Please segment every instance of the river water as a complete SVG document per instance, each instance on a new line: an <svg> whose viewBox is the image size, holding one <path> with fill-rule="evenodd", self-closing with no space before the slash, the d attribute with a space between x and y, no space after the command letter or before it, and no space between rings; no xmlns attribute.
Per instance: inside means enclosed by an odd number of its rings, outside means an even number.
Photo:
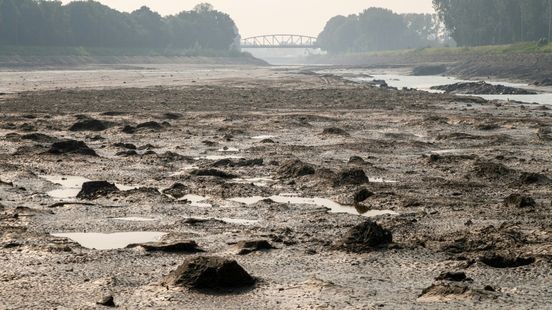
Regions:
<svg viewBox="0 0 552 310"><path fill-rule="evenodd" d="M452 84L462 82L475 82L472 80L464 80L452 77L442 76L437 75L431 76L413 76L402 73L387 73L379 70L375 71L359 69L348 69L346 70L324 70L323 73L330 73L342 76L346 76L347 79L357 82L369 82L375 80L385 80L389 86L401 89L405 87L436 93L441 91L429 89L433 86ZM512 100L529 103L547 104L552 105L552 92L547 88L531 86L527 84L497 81L491 80L484 80L488 83L497 85L501 85L518 88L528 89L539 92L537 95L473 95L489 100Z"/></svg>

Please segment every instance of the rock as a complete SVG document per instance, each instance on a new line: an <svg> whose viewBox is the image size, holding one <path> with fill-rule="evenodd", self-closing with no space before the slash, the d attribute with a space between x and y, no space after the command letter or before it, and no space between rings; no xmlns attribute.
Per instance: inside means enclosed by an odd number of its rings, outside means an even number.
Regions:
<svg viewBox="0 0 552 310"><path fill-rule="evenodd" d="M355 193L353 199L354 199L354 203L357 204L362 202L366 200L370 197L374 195L374 193L373 193L366 188L362 188Z"/></svg>
<svg viewBox="0 0 552 310"><path fill-rule="evenodd" d="M533 173L525 172L520 175L520 182L523 184L531 185L532 184L537 184L541 185L550 183L550 179L546 176L542 174L537 173Z"/></svg>
<svg viewBox="0 0 552 310"><path fill-rule="evenodd" d="M525 257L513 255L512 254L502 255L494 253L490 253L482 257L480 257L480 261L486 265L495 268L515 268L523 266L529 265L535 262L535 257Z"/></svg>
<svg viewBox="0 0 552 310"><path fill-rule="evenodd" d="M349 136L349 133L344 130L340 128L332 127L328 128L325 128L322 133L324 135L334 135Z"/></svg>
<svg viewBox="0 0 552 310"><path fill-rule="evenodd" d="M98 301L97 300L96 304L107 307L116 307L116 305L114 301L114 297L112 295L108 295L103 297Z"/></svg>
<svg viewBox="0 0 552 310"><path fill-rule="evenodd" d="M351 156L348 161L349 164L357 164L359 165L364 164L366 163L364 159L358 156Z"/></svg>
<svg viewBox="0 0 552 310"><path fill-rule="evenodd" d="M179 199L183 197L187 194L187 188L184 184L180 183L174 183L171 187L166 189L162 191L163 193L164 194L169 195L177 199Z"/></svg>
<svg viewBox="0 0 552 310"><path fill-rule="evenodd" d="M249 240L245 241L239 241L236 245L237 250L238 248L238 255L245 255L256 251L267 250L273 249L272 245L266 240Z"/></svg>
<svg viewBox="0 0 552 310"><path fill-rule="evenodd" d="M545 78L534 82L534 85L539 86L552 86L552 78L548 77Z"/></svg>
<svg viewBox="0 0 552 310"><path fill-rule="evenodd" d="M223 171L215 169L196 169L198 170L193 170L190 175L201 176L210 176L222 178L227 179L237 178L237 176L233 174L227 173Z"/></svg>
<svg viewBox="0 0 552 310"><path fill-rule="evenodd" d="M134 150L124 150L126 151L121 151L116 153L115 155L117 156L124 157L136 156L139 154Z"/></svg>
<svg viewBox="0 0 552 310"><path fill-rule="evenodd" d="M104 181L92 181L83 183L81 190L78 194L76 198L82 199L86 199L91 200L96 199L102 196L105 196L109 194L114 192L118 192L119 190L114 184Z"/></svg>
<svg viewBox="0 0 552 310"><path fill-rule="evenodd" d="M369 180L364 171L364 170L357 168L352 168L354 169L349 169L341 171L337 176L335 182L334 182L336 186L349 185L359 185L367 183Z"/></svg>
<svg viewBox="0 0 552 310"><path fill-rule="evenodd" d="M435 86L431 87L431 89L444 91L445 93L454 94L464 94L487 95L523 95L536 94L536 92L530 91L524 89L509 87L501 85L496 85L490 84L482 81L480 82L474 82L458 83L447 85Z"/></svg>
<svg viewBox="0 0 552 310"><path fill-rule="evenodd" d="M447 70L447 66L445 65L422 65L413 68L412 73L413 76L420 76L439 75L444 74Z"/></svg>
<svg viewBox="0 0 552 310"><path fill-rule="evenodd" d="M350 229L346 234L342 240L338 243L337 247L342 250L359 253L368 252L386 245L392 242L392 235L390 231L381 227L379 224L368 220Z"/></svg>
<svg viewBox="0 0 552 310"><path fill-rule="evenodd" d="M455 272L445 272L441 273L438 277L435 278L435 280L458 282L469 281L470 279L466 276L465 272L459 271Z"/></svg>
<svg viewBox="0 0 552 310"><path fill-rule="evenodd" d="M135 150L137 149L136 145L129 143L124 143L120 142L122 143L117 143L113 144L114 147L125 148L131 150Z"/></svg>
<svg viewBox="0 0 552 310"><path fill-rule="evenodd" d="M280 168L278 173L283 177L300 177L308 175L312 175L315 174L315 169L312 165L304 163L299 160L290 160L283 164Z"/></svg>
<svg viewBox="0 0 552 310"><path fill-rule="evenodd" d="M501 177L509 176L515 173L513 170L500 163L489 162L487 161L477 161L474 164L473 172L479 177L482 177L492 179L503 178Z"/></svg>
<svg viewBox="0 0 552 310"><path fill-rule="evenodd" d="M50 148L47 152L51 154L61 155L62 154L73 154L93 156L98 156L95 151L88 147L85 143L81 141L71 140L63 140L65 141L54 142Z"/></svg>
<svg viewBox="0 0 552 310"><path fill-rule="evenodd" d="M69 129L69 131L103 131L107 129L109 125L105 122L95 119L82 119L73 124Z"/></svg>
<svg viewBox="0 0 552 310"><path fill-rule="evenodd" d="M141 123L136 126L136 129L145 129L156 130L160 130L164 127L159 123L154 121L150 121L142 123Z"/></svg>
<svg viewBox="0 0 552 310"><path fill-rule="evenodd" d="M267 144L275 144L275 141L273 139L267 138L266 139L262 139L260 142L260 143Z"/></svg>
<svg viewBox="0 0 552 310"><path fill-rule="evenodd" d="M179 113L169 112L165 113L162 116L163 119L176 120L177 120L183 117L183 115Z"/></svg>
<svg viewBox="0 0 552 310"><path fill-rule="evenodd" d="M50 136L40 133L30 133L32 134L28 134L21 136L22 141L23 140L28 140L40 143L53 143L58 141L58 139L54 137Z"/></svg>
<svg viewBox="0 0 552 310"><path fill-rule="evenodd" d="M523 195L521 194L512 194L510 195L504 199L504 204L506 207L521 208L531 208L536 206L536 202L535 201L532 197Z"/></svg>
<svg viewBox="0 0 552 310"><path fill-rule="evenodd" d="M244 270L236 261L218 257L210 257L200 256L186 259L182 265L168 275L163 282L163 284L169 286L186 287L196 289L213 289L236 288L248 287L255 284L255 279Z"/></svg>
<svg viewBox="0 0 552 310"><path fill-rule="evenodd" d="M229 159L223 159L219 160L212 164L212 166L217 167L245 167L258 166L262 166L264 161L262 158L258 158L260 159L241 159L237 161Z"/></svg>
<svg viewBox="0 0 552 310"><path fill-rule="evenodd" d="M135 244L131 244L126 247L129 248L134 248L138 247L142 248L147 252L155 252L178 253L194 253L203 252L203 250L199 248L196 242L191 240L186 240L184 241L172 242L168 243L162 242L154 242Z"/></svg>
<svg viewBox="0 0 552 310"><path fill-rule="evenodd" d="M127 125L123 127L122 131L123 133L132 134L136 132L136 127L130 126L131 125Z"/></svg>

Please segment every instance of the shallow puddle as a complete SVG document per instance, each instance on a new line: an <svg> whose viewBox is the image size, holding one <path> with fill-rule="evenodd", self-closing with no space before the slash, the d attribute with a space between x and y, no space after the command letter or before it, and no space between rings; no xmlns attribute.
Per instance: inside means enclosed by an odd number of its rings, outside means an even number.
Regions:
<svg viewBox="0 0 552 310"><path fill-rule="evenodd" d="M106 234L102 233L52 233L51 235L58 237L68 238L78 243L85 248L101 250L105 250L125 248L128 244L151 242L159 241L166 233L162 232L121 232L117 233L110 233Z"/></svg>
<svg viewBox="0 0 552 310"><path fill-rule="evenodd" d="M270 184L274 182L274 180L270 178L247 178L243 179L239 178L237 179L233 179L229 181L229 183L246 184L252 184L256 186L263 187L269 186Z"/></svg>
<svg viewBox="0 0 552 310"><path fill-rule="evenodd" d="M369 182L374 183L398 183L398 181L385 179L380 177L369 177Z"/></svg>
<svg viewBox="0 0 552 310"><path fill-rule="evenodd" d="M50 191L46 193L50 197L58 199L67 199L76 198L82 187L83 183L91 181L91 180L84 177L79 176L57 175L39 175L39 177L48 181L55 184L62 186L63 188ZM138 187L134 186L129 186L115 183L115 185L119 190L124 191L135 189Z"/></svg>
<svg viewBox="0 0 552 310"><path fill-rule="evenodd" d="M205 202L208 198L207 198L203 196L191 194L188 194L177 200L181 201L185 200L189 201L191 206L198 207L212 207L212 204Z"/></svg>
<svg viewBox="0 0 552 310"><path fill-rule="evenodd" d="M194 160L199 160L203 159L208 160L213 160L232 159L241 159L242 157L243 156L233 155L204 155L206 156L195 157Z"/></svg>
<svg viewBox="0 0 552 310"><path fill-rule="evenodd" d="M278 137L274 135L259 135L257 136L253 136L252 139L261 140L268 139L272 139Z"/></svg>
<svg viewBox="0 0 552 310"><path fill-rule="evenodd" d="M369 217L388 214L393 215L399 215L395 212L390 210L363 210L350 206L345 206L328 199L316 197L314 198L307 198L296 196L293 194L287 194L283 195L276 195L268 197L257 196L232 198L230 201L247 204L253 204L267 198L279 203L300 204L304 204L322 206L330 209L329 213L344 213L364 216Z"/></svg>
<svg viewBox="0 0 552 310"><path fill-rule="evenodd" d="M241 151L237 148L233 147L226 147L224 148L218 149L218 152L238 152Z"/></svg>
<svg viewBox="0 0 552 310"><path fill-rule="evenodd" d="M126 221L137 222L144 222L153 221L157 220L153 218L137 217L122 217L118 218L111 218L114 220Z"/></svg>

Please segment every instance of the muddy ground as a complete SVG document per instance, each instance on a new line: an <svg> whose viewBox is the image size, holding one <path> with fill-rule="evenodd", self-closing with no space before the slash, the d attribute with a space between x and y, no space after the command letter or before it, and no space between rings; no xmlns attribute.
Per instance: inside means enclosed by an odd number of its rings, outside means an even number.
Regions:
<svg viewBox="0 0 552 310"><path fill-rule="evenodd" d="M335 77L301 74L299 70L245 68L220 78L161 87L106 85L77 89L62 88L10 93L0 97L0 309L94 309L108 295L120 309L189 309L428 309L461 308L546 309L552 302L552 171L552 113L549 107L383 88L346 82ZM206 291L165 285L164 278L188 257L200 255L233 258L257 280L253 287ZM96 250L50 233L105 232L164 232L163 242L193 240L204 253L146 251L144 247ZM125 185L124 189L99 193L94 199L54 198L51 191L64 189L44 176L76 176ZM392 243L373 246L360 242L346 248L340 245L350 229L370 219L392 233ZM275 197L244 204L232 198L257 196L268 197L288 192L300 197L329 199L340 206L336 214L321 204L287 203ZM242 252L237 242L247 240L266 240L274 249ZM57 142L69 139L85 142L71 144L74 148L61 148ZM456 274L436 278L443 272L464 272L468 280ZM149 221L120 220L126 217L145 218ZM388 214L370 217L376 209ZM192 194L205 197L204 202L187 195Z"/></svg>

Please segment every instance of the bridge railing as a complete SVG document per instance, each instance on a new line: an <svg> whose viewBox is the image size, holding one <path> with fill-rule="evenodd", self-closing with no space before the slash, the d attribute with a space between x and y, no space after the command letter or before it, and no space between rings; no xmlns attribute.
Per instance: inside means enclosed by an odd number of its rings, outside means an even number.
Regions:
<svg viewBox="0 0 552 310"><path fill-rule="evenodd" d="M265 35L250 37L242 39L240 43L242 48L317 48L317 38L309 36L289 34L275 34L271 35Z"/></svg>

